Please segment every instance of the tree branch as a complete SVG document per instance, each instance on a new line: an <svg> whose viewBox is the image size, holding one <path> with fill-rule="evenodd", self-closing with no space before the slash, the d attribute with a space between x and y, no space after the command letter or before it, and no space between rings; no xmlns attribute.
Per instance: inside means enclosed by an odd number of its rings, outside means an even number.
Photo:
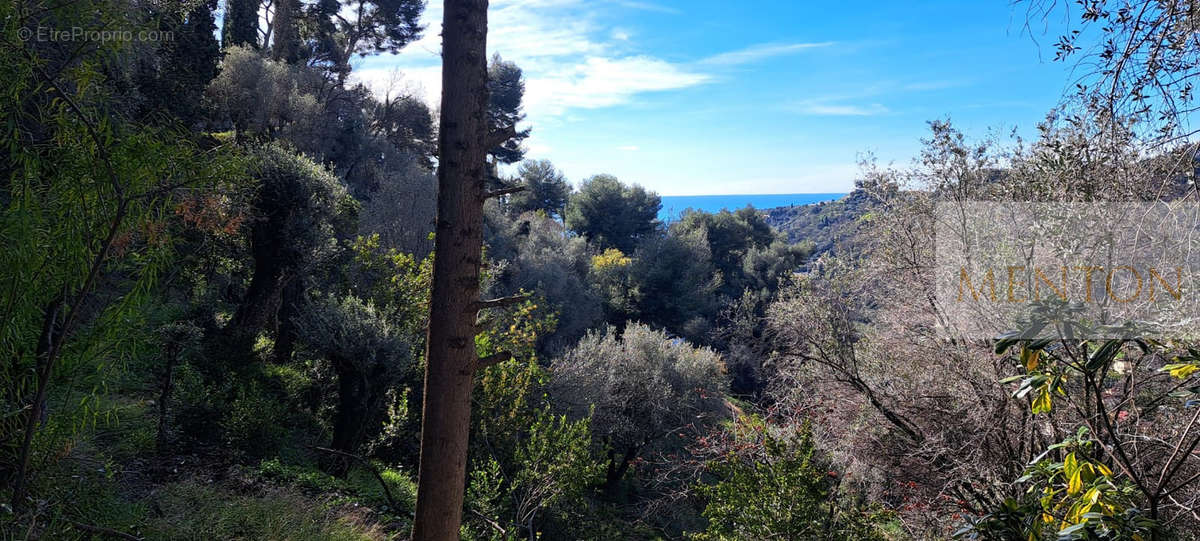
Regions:
<svg viewBox="0 0 1200 541"><path fill-rule="evenodd" d="M386 482L377 468L368 460L362 456L347 452L329 448L313 446L312 448L316 450L348 458L353 459L362 464L372 473L382 487L384 494L389 506L392 510L399 511L401 507L398 507Z"/></svg>
<svg viewBox="0 0 1200 541"><path fill-rule="evenodd" d="M483 195L484 200L523 191L527 190L527 186L522 185L520 186L516 186L499 189L485 192Z"/></svg>
<svg viewBox="0 0 1200 541"><path fill-rule="evenodd" d="M521 303L530 298L530 294L526 293L494 299L477 301L471 304L470 308L475 311L492 308L501 308Z"/></svg>
<svg viewBox="0 0 1200 541"><path fill-rule="evenodd" d="M513 358L512 352L503 351L485 356L477 359L475 365L476 370L481 370L499 363L504 362Z"/></svg>
<svg viewBox="0 0 1200 541"><path fill-rule="evenodd" d="M506 531L500 524L484 515L478 511L474 509L470 509L471 512L503 536L507 535Z"/></svg>
<svg viewBox="0 0 1200 541"><path fill-rule="evenodd" d="M485 146L487 149L491 149L517 136L515 126L510 125L505 127L491 130L487 135L485 139Z"/></svg>

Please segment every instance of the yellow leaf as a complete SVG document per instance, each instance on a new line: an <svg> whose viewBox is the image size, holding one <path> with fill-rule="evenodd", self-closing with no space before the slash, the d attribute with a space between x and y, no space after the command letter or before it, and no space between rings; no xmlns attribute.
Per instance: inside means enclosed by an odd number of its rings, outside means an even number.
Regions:
<svg viewBox="0 0 1200 541"><path fill-rule="evenodd" d="M1072 495L1078 492L1082 489L1082 481L1078 471L1071 475L1068 479L1068 494Z"/></svg>
<svg viewBox="0 0 1200 541"><path fill-rule="evenodd" d="M1171 376L1180 379L1185 379L1200 369L1200 365L1192 364L1179 364L1170 369L1169 372Z"/></svg>
<svg viewBox="0 0 1200 541"><path fill-rule="evenodd" d="M1048 386L1044 386L1038 393L1032 403L1032 413L1036 414L1049 412L1052 408L1051 397Z"/></svg>
<svg viewBox="0 0 1200 541"><path fill-rule="evenodd" d="M1040 350L1033 350L1026 348L1022 350L1021 357L1027 371L1033 371L1039 366Z"/></svg>

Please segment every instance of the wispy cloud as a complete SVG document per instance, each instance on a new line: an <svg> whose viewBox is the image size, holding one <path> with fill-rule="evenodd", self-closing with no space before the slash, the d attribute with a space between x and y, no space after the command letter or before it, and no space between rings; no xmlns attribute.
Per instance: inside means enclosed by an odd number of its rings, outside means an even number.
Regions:
<svg viewBox="0 0 1200 541"><path fill-rule="evenodd" d="M803 101L788 106L787 109L797 113L816 116L874 116L890 113L889 109L882 104L874 103L858 105L854 104L834 103L819 101Z"/></svg>
<svg viewBox="0 0 1200 541"><path fill-rule="evenodd" d="M651 2L638 1L634 0L614 0L614 4L624 7L632 9L670 14L679 14L683 12L676 8Z"/></svg>
<svg viewBox="0 0 1200 541"><path fill-rule="evenodd" d="M639 151L640 147L636 145L626 145L617 147L618 150L630 152Z"/></svg>
<svg viewBox="0 0 1200 541"><path fill-rule="evenodd" d="M642 93L686 88L707 82L711 77L656 58L645 56L631 56L618 58L590 57L581 63L567 66L555 72L529 78L526 84L526 95L530 114L561 114L571 108L593 109L626 103L635 96Z"/></svg>
<svg viewBox="0 0 1200 541"><path fill-rule="evenodd" d="M827 42L795 43L767 43L754 45L741 49L718 54L701 60L700 64L723 66L729 66L740 65L755 62L782 55L792 54L811 49L831 47L836 42Z"/></svg>
<svg viewBox="0 0 1200 541"><path fill-rule="evenodd" d="M535 124L562 115L575 108L590 109L619 105L635 99L639 94L684 88L708 82L711 76L688 64L668 61L654 56L629 53L630 32L622 28L606 27L595 23L599 9L605 5L650 11L670 12L675 10L654 3L637 1L593 2L586 0L494 0L489 11L488 50L518 64L524 71L526 82L525 106L531 122ZM441 6L431 2L422 17L426 28L423 39L408 46L399 55L369 59L353 75L377 93L383 93L394 69L399 68L413 87L423 89L423 97L432 104L437 102L440 91L440 40Z"/></svg>
<svg viewBox="0 0 1200 541"><path fill-rule="evenodd" d="M713 82L720 69L764 60L807 50L832 46L834 42L764 43L722 53L695 61L669 60L652 55L636 53L636 45L629 30L597 23L606 14L600 10L618 7L654 11L671 10L651 2L622 0L603 2L583 0L493 0L489 13L488 50L518 64L524 71L526 82L525 105L529 121L534 125L564 117L573 109L594 109L630 103L643 94L683 89ZM440 26L443 7L431 1L423 15L424 37L404 49L399 55L375 57L363 62L353 75L380 95L390 89L396 68L403 72L406 88L415 89L429 104L436 104L440 95ZM835 114L836 107L824 106L824 114ZM841 114L854 114L843 106Z"/></svg>

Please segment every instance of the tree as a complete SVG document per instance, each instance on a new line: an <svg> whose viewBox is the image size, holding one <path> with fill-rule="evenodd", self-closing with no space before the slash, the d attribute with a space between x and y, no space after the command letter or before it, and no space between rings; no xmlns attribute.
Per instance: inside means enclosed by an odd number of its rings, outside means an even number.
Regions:
<svg viewBox="0 0 1200 541"><path fill-rule="evenodd" d="M242 46L256 49L260 45L258 32L259 26L259 10L260 4L259 0L225 0L225 15L222 31L222 44L224 48Z"/></svg>
<svg viewBox="0 0 1200 541"><path fill-rule="evenodd" d="M496 223L491 225L501 230L488 233L488 257L495 263L491 291L498 296L513 295L529 290L544 298L539 304L544 312L557 312L558 323L554 333L542 336L538 344L540 352L553 353L573 344L589 330L602 321L601 302L587 282L590 257L587 244L583 239L569 236L561 223L538 213L526 213L510 221L501 216L492 216Z"/></svg>
<svg viewBox="0 0 1200 541"><path fill-rule="evenodd" d="M361 445L375 436L383 422L386 393L411 363L411 345L405 342L405 336L374 306L352 296L339 299L331 295L309 300L307 309L297 316L299 331L305 342L328 359L337 375L338 397L330 449L356 454ZM344 475L349 465L341 456L334 456L324 466L334 475Z"/></svg>
<svg viewBox="0 0 1200 541"><path fill-rule="evenodd" d="M658 195L637 185L627 186L611 175L600 174L583 181L578 191L569 197L565 217L567 226L599 249L616 248L627 255L633 253L640 241L658 231L661 223L656 219L662 203Z"/></svg>
<svg viewBox="0 0 1200 541"><path fill-rule="evenodd" d="M300 41L298 19L300 8L300 0L276 0L274 6L274 13L271 22L271 58L277 61L281 61L291 64L297 62L300 52Z"/></svg>
<svg viewBox="0 0 1200 541"><path fill-rule="evenodd" d="M1183 141L1197 132L1188 119L1197 110L1195 82L1200 45L1193 37L1199 26L1194 2L1187 0L1138 0L1130 1L1092 0L1081 2L1078 11L1071 4L1048 0L1025 0L1028 5L1026 30L1049 19L1061 20L1067 24L1054 46L1056 61L1075 61L1077 85L1073 101L1064 104L1076 120L1098 121L1107 147L1116 148L1129 131L1155 145Z"/></svg>
<svg viewBox="0 0 1200 541"><path fill-rule="evenodd" d="M138 54L134 77L141 95L139 117L160 116L153 121L161 122L164 118L177 121L188 128L194 128L203 118L202 92L217 75L220 56L220 47L216 37L216 26L213 11L217 6L217 0L207 0L194 4L189 11L182 13L169 10L157 14L159 32L170 32L172 39L159 42L140 43L136 47L152 47L156 49L153 54Z"/></svg>
<svg viewBox="0 0 1200 541"><path fill-rule="evenodd" d="M284 287L293 280L301 279L312 266L336 248L335 230L348 198L345 189L332 174L322 167L279 144L273 143L259 147L253 151L253 173L260 183L253 205L256 218L251 229L250 249L253 261L253 273L247 292L226 328L227 337L236 351L248 352L258 332L272 328L277 319Z"/></svg>
<svg viewBox="0 0 1200 541"><path fill-rule="evenodd" d="M721 283L721 276L715 272L712 262L713 254L708 247L703 231L649 238L638 249L629 270L634 318L699 343L705 342L720 307L720 299L717 294Z"/></svg>
<svg viewBox="0 0 1200 541"><path fill-rule="evenodd" d="M510 196L507 206L511 214L518 215L532 211L543 210L549 217L562 218L571 190L563 174L547 160L528 160L521 163L518 169L518 179L525 189Z"/></svg>
<svg viewBox="0 0 1200 541"><path fill-rule="evenodd" d="M424 0L319 0L310 8L309 15L315 22L317 35L314 47L315 59L336 75L339 84L344 83L351 70L350 63L355 54L364 56L386 52L395 54L407 44L420 38L422 28L419 24L419 19L424 7Z"/></svg>
<svg viewBox="0 0 1200 541"><path fill-rule="evenodd" d="M381 102L372 101L373 106L369 113L372 130L383 137L397 149L414 155L423 166L432 169L432 159L436 145L432 114L427 105L418 97L411 95L394 95L389 92Z"/></svg>
<svg viewBox="0 0 1200 541"><path fill-rule="evenodd" d="M444 9L442 95L439 141L438 205L429 325L426 340L426 369L417 500L413 532L413 541L446 541L458 538L462 513L470 421L472 389L476 370L507 358L501 353L480 359L475 350L477 314L481 308L500 307L512 301L479 299L483 225L483 202L488 198L486 156L489 148L512 137L515 132L511 126L500 132L490 132L487 120L487 0L446 0Z"/></svg>
<svg viewBox="0 0 1200 541"><path fill-rule="evenodd" d="M489 92L488 111L490 125L494 128L514 127L514 136L489 150L497 163L510 164L522 161L525 151L520 143L530 135L531 129L516 130L516 125L526 117L521 108L525 89L522 70L514 63L505 61L497 53L492 59L488 71L488 88Z"/></svg>
<svg viewBox="0 0 1200 541"><path fill-rule="evenodd" d="M115 43L28 42L17 37L37 20L6 5L0 61L6 67L3 140L5 181L0 189L0 258L0 281L8 285L0 295L0 354L6 361L1 399L7 413L0 422L0 467L13 510L25 509L30 479L39 449L40 428L60 414L46 407L55 383L102 371L99 364L128 357L143 318L142 307L152 287L170 267L174 248L172 212L177 202L191 191L233 178L235 162L223 148L202 148L186 134L134 123L119 114L120 87L104 75L123 45ZM73 3L38 9L66 20L91 20L102 26L126 20L108 4Z"/></svg>
<svg viewBox="0 0 1200 541"><path fill-rule="evenodd" d="M696 347L639 323L631 323L620 337L612 326L604 332L591 332L573 348L551 364L552 395L575 416L584 417L591 411L594 439L607 450L609 461L606 476L606 486L611 489L622 479L633 461L650 446L668 435L690 431L714 419L721 411L723 393L727 387L720 356L710 349Z"/></svg>

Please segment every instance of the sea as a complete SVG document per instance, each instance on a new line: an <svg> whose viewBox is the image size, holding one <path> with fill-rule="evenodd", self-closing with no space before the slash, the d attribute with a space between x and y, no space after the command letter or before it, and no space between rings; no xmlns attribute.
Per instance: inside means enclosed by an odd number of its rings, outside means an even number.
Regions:
<svg viewBox="0 0 1200 541"><path fill-rule="evenodd" d="M716 213L723 209L733 211L751 205L758 209L810 204L840 199L846 193L799 193L795 194L749 194L727 195L695 195L661 196L662 207L658 215L659 220L667 224L678 219L688 208Z"/></svg>

